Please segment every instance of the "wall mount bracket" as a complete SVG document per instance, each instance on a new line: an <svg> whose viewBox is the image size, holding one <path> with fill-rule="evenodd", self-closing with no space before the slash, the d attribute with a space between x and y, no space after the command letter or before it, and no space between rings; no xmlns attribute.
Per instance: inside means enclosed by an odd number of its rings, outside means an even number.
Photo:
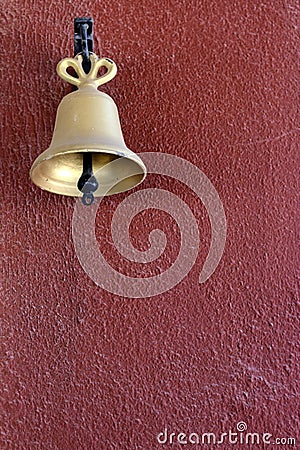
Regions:
<svg viewBox="0 0 300 450"><path fill-rule="evenodd" d="M74 18L74 57L79 53L83 55L83 63L82 65L85 72L88 73L91 67L90 59L89 56L89 52L94 52L93 33L93 18L89 17L85 18Z"/></svg>

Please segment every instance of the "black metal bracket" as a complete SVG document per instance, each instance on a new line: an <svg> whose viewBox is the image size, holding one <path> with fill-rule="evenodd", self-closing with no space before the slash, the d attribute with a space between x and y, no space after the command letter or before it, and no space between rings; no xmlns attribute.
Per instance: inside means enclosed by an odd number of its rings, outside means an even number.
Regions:
<svg viewBox="0 0 300 450"><path fill-rule="evenodd" d="M82 65L83 70L88 74L91 67L89 52L93 52L94 48L93 41L93 18L74 18L74 56L81 54L83 58ZM94 201L94 197L93 193L98 189L98 183L93 174L92 167L92 153L85 152L82 154L83 158L83 171L81 176L78 181L77 186L79 190L83 193L82 201L84 205L91 205Z"/></svg>
<svg viewBox="0 0 300 450"><path fill-rule="evenodd" d="M93 18L90 17L86 18L74 18L74 56L80 53L83 57L83 61L82 66L85 72L88 73L91 67L89 55L89 52L93 52L94 48L93 41Z"/></svg>

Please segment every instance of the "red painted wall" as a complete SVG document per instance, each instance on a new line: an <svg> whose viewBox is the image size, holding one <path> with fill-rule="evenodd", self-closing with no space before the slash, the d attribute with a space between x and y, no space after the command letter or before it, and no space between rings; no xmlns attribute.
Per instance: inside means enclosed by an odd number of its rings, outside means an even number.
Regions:
<svg viewBox="0 0 300 450"><path fill-rule="evenodd" d="M296 116L297 109L296 2L246 0L162 1L155 0L90 2L6 0L3 7L2 73L5 111L2 132L4 168L2 209L4 238L3 291L3 368L4 390L3 449L89 449L159 449L157 435L167 427L169 433L235 432L237 423L244 420L250 432L269 433L276 437L298 437L297 392L297 334L298 330L296 268L296 166L298 139ZM59 100L71 90L55 73L56 62L73 53L73 17L92 15L95 21L95 51L116 60L119 70L118 76L103 88L118 103L124 136L129 147L140 152L164 152L179 156L193 163L209 177L218 191L226 212L228 231L225 253L214 275L203 285L198 285L198 276L208 251L210 238L209 220L201 202L181 183L151 174L139 189L156 186L175 193L189 205L198 221L201 238L199 257L189 275L172 290L156 297L144 299L122 298L102 290L83 271L75 254L71 232L74 199L57 196L40 190L29 181L29 169L36 156L49 145ZM142 250L147 249L150 230L159 226L166 232L169 242L160 268L170 267L180 245L178 230L168 215L158 211L149 211L136 218L132 227L132 241ZM122 264L111 243L110 224L113 210L128 193L106 199L97 215L99 244L112 264ZM156 265L151 264L146 276L156 273ZM124 264L121 270L132 273L131 265ZM178 444L165 444L164 448L180 448ZM198 448L190 443L184 448ZM236 448L251 447L239 444Z"/></svg>

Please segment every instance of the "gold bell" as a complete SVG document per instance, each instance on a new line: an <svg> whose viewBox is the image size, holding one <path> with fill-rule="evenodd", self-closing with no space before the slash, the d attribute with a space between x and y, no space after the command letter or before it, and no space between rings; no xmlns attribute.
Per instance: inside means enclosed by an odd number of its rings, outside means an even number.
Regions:
<svg viewBox="0 0 300 450"><path fill-rule="evenodd" d="M62 100L58 108L53 137L49 148L42 153L33 163L30 173L31 180L41 188L54 193L71 196L79 196L90 191L92 199L87 199L87 204L92 202L94 196L101 196L119 193L132 188L142 182L146 175L146 167L140 158L126 147L120 125L117 107L112 98L108 95L97 90L98 86L102 85L113 78L117 71L116 64L108 58L99 59L94 53L90 52L91 69L87 75L82 66L83 59L81 53L74 58L65 58L57 64L57 73L63 79L76 86L78 90L66 95ZM100 67L108 69L104 75L97 77ZM70 66L75 70L77 77L73 76L66 71ZM122 158L118 164L108 164L113 161ZM99 171L101 179L96 180L94 176ZM86 182L87 189L83 190Z"/></svg>

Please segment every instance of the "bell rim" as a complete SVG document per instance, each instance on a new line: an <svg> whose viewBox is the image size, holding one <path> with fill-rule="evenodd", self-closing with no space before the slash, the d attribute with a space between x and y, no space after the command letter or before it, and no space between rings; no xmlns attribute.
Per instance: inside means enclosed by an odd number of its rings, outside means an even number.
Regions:
<svg viewBox="0 0 300 450"><path fill-rule="evenodd" d="M105 195L97 194L96 192L94 193L93 194L95 198L98 198L116 195L124 193L129 191L137 187L138 186L145 180L147 173L144 173L142 178L138 183L133 186L123 190L116 192L106 193ZM46 188L41 185L38 184L32 180L34 184L42 190L49 193L61 196L71 197L75 198L79 198L83 196L82 192L78 191L78 194L73 194L57 192L55 190L51 190Z"/></svg>
<svg viewBox="0 0 300 450"><path fill-rule="evenodd" d="M30 178L33 183L38 187L43 190L54 194L77 198L82 196L82 194L78 189L78 192L71 193L63 192L57 192L56 190L44 187L41 183L34 179L34 172L37 167L45 161L51 160L58 156L75 153L100 153L109 154L117 156L128 159L132 161L139 166L142 171L139 175L142 175L141 179L133 186L129 187L128 188L117 192L113 192L105 194L105 196L117 195L123 192L126 192L136 187L142 183L145 179L147 175L147 170L145 165L140 157L135 153L131 150L127 148L123 150L118 150L107 147L96 147L89 146L89 148L84 149L80 146L67 149L56 151L55 154L50 154L47 158L46 152L50 150L53 151L50 144L50 147L37 157L33 163L30 170ZM95 192L94 195L96 197L102 197L104 196Z"/></svg>
<svg viewBox="0 0 300 450"><path fill-rule="evenodd" d="M55 150L55 155L50 145L44 152L37 156L32 165L30 171L30 179L33 171L38 165L44 161L52 159L58 156L61 156L65 154L80 153L102 153L115 155L121 157L127 158L135 161L143 170L146 177L147 170L145 165L140 157L130 149L126 148L123 150L118 150L111 148L107 147L91 146L83 149L82 146L75 146L66 150L64 146L60 149ZM52 154L46 155L51 149Z"/></svg>

